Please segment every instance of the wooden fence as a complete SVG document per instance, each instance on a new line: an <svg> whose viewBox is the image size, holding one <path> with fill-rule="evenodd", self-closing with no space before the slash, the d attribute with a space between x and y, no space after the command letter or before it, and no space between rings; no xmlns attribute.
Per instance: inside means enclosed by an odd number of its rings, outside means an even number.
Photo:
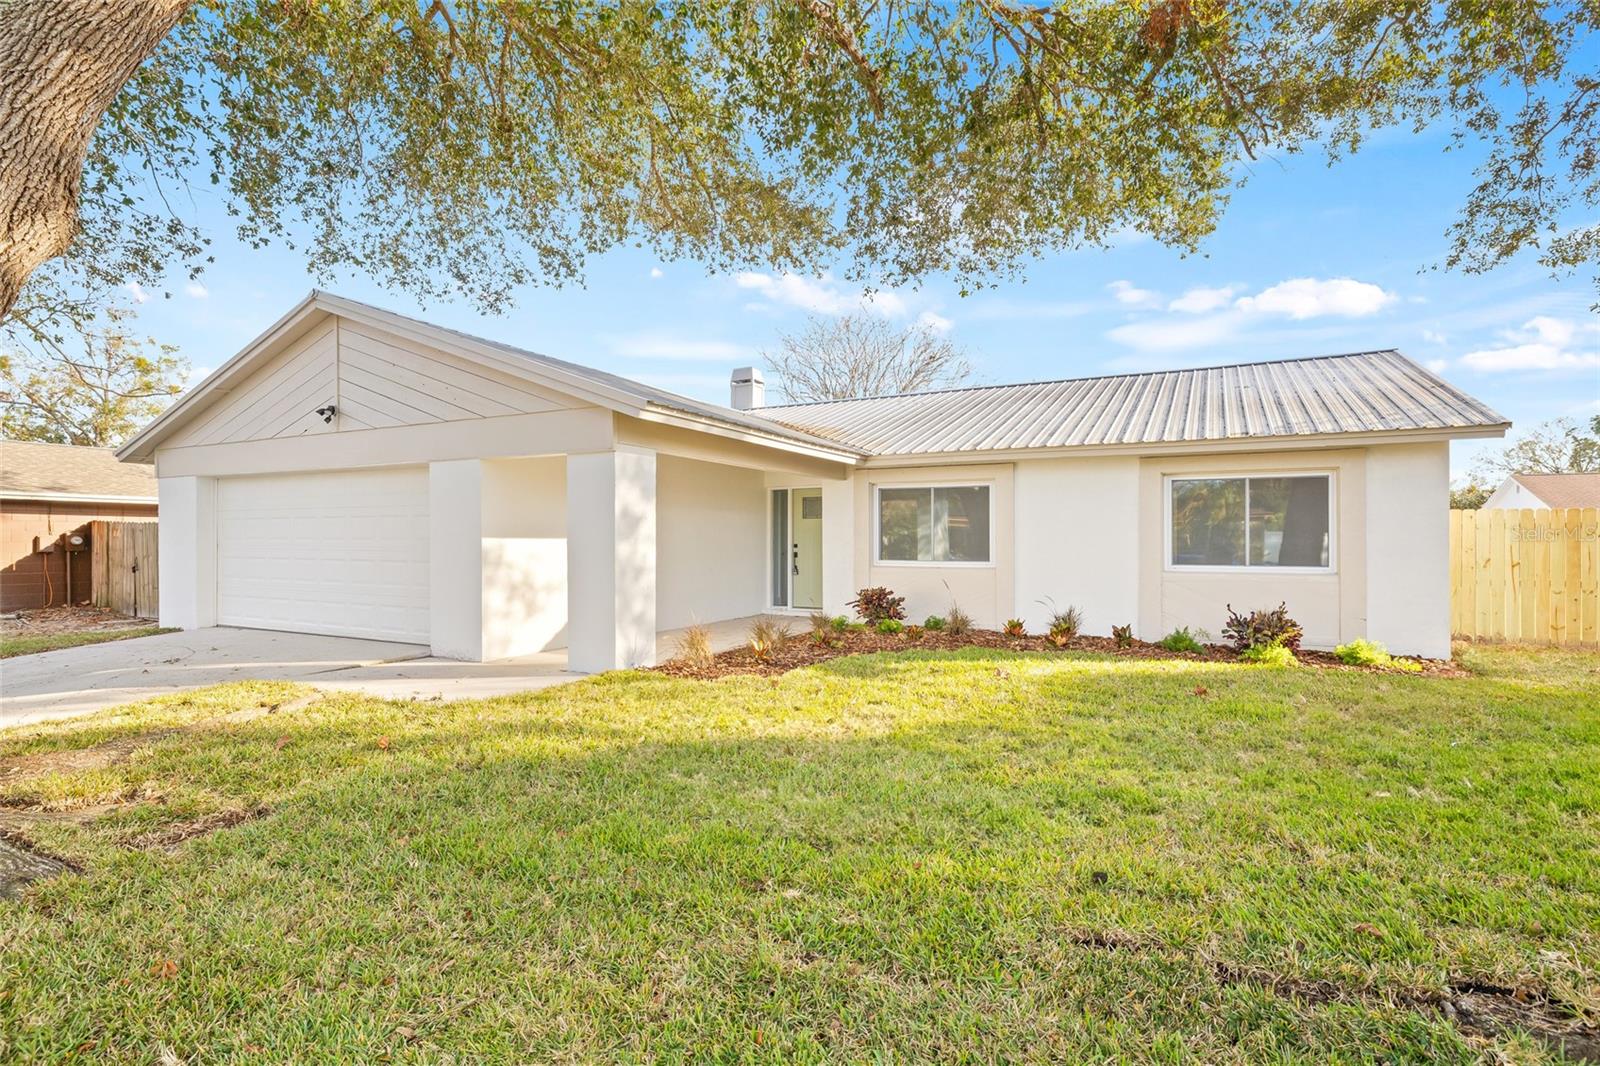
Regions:
<svg viewBox="0 0 1600 1066"><path fill-rule="evenodd" d="M1508 509L1452 510L1450 514L1450 555L1452 630L1460 638L1565 644L1600 643L1600 508L1563 509Z"/></svg>
<svg viewBox="0 0 1600 1066"><path fill-rule="evenodd" d="M128 615L155 618L158 610L158 523L154 521L102 521L92 521L90 531L90 551L92 563L92 597L95 605Z"/></svg>

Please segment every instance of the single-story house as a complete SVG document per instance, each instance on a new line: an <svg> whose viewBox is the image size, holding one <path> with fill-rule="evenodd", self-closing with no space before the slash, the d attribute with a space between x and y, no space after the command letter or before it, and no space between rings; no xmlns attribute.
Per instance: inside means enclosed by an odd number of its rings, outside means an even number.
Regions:
<svg viewBox="0 0 1600 1066"><path fill-rule="evenodd" d="M151 519L157 515L157 485L154 471L146 466L119 463L113 450L57 444L0 440L0 609L5 612L63 605L90 599L92 578L90 553L68 539L85 534L88 523L97 520Z"/></svg>
<svg viewBox="0 0 1600 1066"><path fill-rule="evenodd" d="M572 670L591 671L650 662L658 631L774 611L843 613L860 587L886 584L905 596L913 619L959 604L985 627L1017 615L1039 629L1050 604L1080 606L1092 634L1126 622L1147 640L1182 625L1218 632L1227 607L1287 604L1315 647L1366 635L1406 654L1448 655L1447 510L1449 440L1504 435L1507 420L1395 351L987 387L794 406L764 406L759 372L735 370L729 407L692 400L623 378L316 291L120 449L123 460L156 464L161 506L160 621L184 629L219 624L353 635L429 644L436 655L479 661L565 647Z"/></svg>
<svg viewBox="0 0 1600 1066"><path fill-rule="evenodd" d="M1506 478L1487 499L1483 505L1483 509L1543 509L1600 507L1600 473L1564 473L1560 474L1514 474Z"/></svg>

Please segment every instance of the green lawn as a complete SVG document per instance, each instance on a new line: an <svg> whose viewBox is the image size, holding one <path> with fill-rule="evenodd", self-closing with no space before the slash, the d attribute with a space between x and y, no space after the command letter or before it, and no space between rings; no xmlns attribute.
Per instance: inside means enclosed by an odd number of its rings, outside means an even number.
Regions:
<svg viewBox="0 0 1600 1066"><path fill-rule="evenodd" d="M0 732L0 812L39 846L85 866L0 905L0 1061L154 1062L168 1050L181 1062L900 1061L1552 1061L1549 1045L1516 1030L1490 1036L1430 1005L1455 984L1518 989L1550 1014L1600 1022L1600 654L1467 650L1468 679L978 651L843 659L776 678L694 682L638 673L607 676L525 697L448 705L328 697L300 704L293 685L231 685L72 722ZM261 809L261 817L173 845L193 819ZM101 753L43 773L52 756L99 744ZM37 805L80 809L78 820L17 813ZM81 807L118 803L91 821Z"/></svg>
<svg viewBox="0 0 1600 1066"><path fill-rule="evenodd" d="M175 631L169 628L164 629L155 625L121 629L109 629L68 632L0 636L0 659L23 655L152 635Z"/></svg>

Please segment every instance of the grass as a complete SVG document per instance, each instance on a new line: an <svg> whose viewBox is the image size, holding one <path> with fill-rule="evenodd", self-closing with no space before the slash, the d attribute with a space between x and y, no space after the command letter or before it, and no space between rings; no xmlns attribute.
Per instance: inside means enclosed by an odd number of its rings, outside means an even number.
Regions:
<svg viewBox="0 0 1600 1066"><path fill-rule="evenodd" d="M1467 650L1467 680L972 650L841 659L774 679L681 680L652 674L612 674L530 696L445 705L306 695L293 685L229 685L75 721L0 733L0 767L104 743L127 759L50 773L0 774L0 807L123 803L95 821L37 820L28 837L86 868L0 904L0 1061L151 1062L169 1050L180 1062L863 1061L1238 1061L1545 1062L1555 1053L1525 1033L1469 1034L1423 1002L1458 981L1526 988L1595 1023L1600 1006L1600 655L1507 649ZM199 818L263 806L265 816L167 848L131 846Z"/></svg>
<svg viewBox="0 0 1600 1066"><path fill-rule="evenodd" d="M0 637L0 658L5 658L139 637L151 636L174 631L170 628L164 628L155 625L121 629L93 630Z"/></svg>

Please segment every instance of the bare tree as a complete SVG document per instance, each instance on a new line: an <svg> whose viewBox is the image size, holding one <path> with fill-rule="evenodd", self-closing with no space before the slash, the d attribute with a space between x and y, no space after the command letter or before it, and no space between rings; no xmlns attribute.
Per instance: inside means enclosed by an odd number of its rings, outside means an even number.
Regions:
<svg viewBox="0 0 1600 1066"><path fill-rule="evenodd" d="M809 402L913 392L960 384L972 371L961 348L925 322L902 327L875 315L861 314L829 319L813 316L802 331L783 336L776 351L762 351L762 358L774 376L776 389L791 402Z"/></svg>
<svg viewBox="0 0 1600 1066"><path fill-rule="evenodd" d="M1473 470L1474 479L1492 485L1509 475L1519 473L1577 473L1600 472L1600 416L1593 416L1586 428L1568 418L1558 418L1536 425L1499 451L1480 458Z"/></svg>

